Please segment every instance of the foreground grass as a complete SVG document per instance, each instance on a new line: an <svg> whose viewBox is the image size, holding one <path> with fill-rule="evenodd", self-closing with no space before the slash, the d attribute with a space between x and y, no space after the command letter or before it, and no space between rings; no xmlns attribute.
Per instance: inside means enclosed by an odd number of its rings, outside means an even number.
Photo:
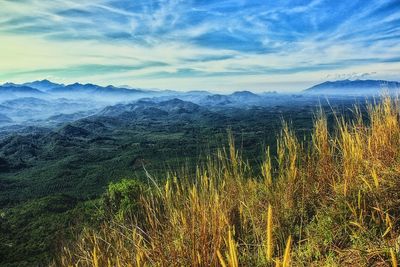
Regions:
<svg viewBox="0 0 400 267"><path fill-rule="evenodd" d="M58 266L396 266L399 255L400 181L400 106L398 100L387 97L368 106L367 118L363 117L358 107L354 109L355 118L350 122L337 115L335 131L328 131L327 119L321 110L316 114L311 141L300 141L288 125L284 124L278 140L276 158L271 158L268 148L261 169L263 174L257 178L248 163L241 158L231 137L229 148L209 157L207 163L199 167L194 177L188 174L168 174L162 185L158 183L149 175L149 179L154 182L150 188L130 180L110 186L105 202L111 214L100 227L85 230L74 244L65 246L54 264Z"/></svg>

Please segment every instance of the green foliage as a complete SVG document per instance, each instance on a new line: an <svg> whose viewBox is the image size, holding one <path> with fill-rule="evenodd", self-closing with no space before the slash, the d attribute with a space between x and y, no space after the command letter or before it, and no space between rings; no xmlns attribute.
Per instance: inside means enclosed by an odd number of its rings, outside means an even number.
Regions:
<svg viewBox="0 0 400 267"><path fill-rule="evenodd" d="M124 179L118 182L113 182L108 186L107 193L103 197L104 209L107 214L114 214L119 219L125 218L134 214L138 214L140 207L140 200L141 196L145 193L145 187L142 183L137 180L131 179Z"/></svg>
<svg viewBox="0 0 400 267"><path fill-rule="evenodd" d="M54 248L53 244L61 237L62 233L69 225L69 216L68 211L74 208L77 203L76 199L63 195L57 195L43 198L31 201L10 209L2 210L2 215L0 221L1 236L0 237L0 257L2 260L2 266L31 266L38 261L45 262L50 260Z"/></svg>
<svg viewBox="0 0 400 267"><path fill-rule="evenodd" d="M99 118L85 119L72 123L73 127L62 127L56 130L42 129L36 133L15 134L6 138L0 137L0 266L35 266L51 258L52 252L61 236L72 237L70 227L77 231L86 225L97 225L107 213L117 214L119 218L128 217L140 208L140 195L148 193L139 181L143 181L145 177L143 166L153 175L163 177L166 171L180 171L183 165L186 171L194 171L197 164L216 151L223 144L227 141L226 129L230 129L236 138L236 145L251 165L256 166L263 160L265 145L270 145L272 155L276 155L275 142L276 136L279 132L282 118L290 120L300 137L311 130L315 103L270 107L226 108L202 113L195 113L182 117L152 117L130 121L130 120ZM331 101L332 106L350 107L354 101ZM249 170L256 174L259 170L257 166ZM130 178L119 183L122 177ZM98 200L107 191L102 201Z"/></svg>
<svg viewBox="0 0 400 267"><path fill-rule="evenodd" d="M320 208L309 224L305 228L306 240L307 241L300 245L297 254L300 261L305 262L310 262L326 258L330 258L335 256L331 249L333 245L338 248L345 247L349 244L349 235L347 231L346 207L333 207Z"/></svg>
<svg viewBox="0 0 400 267"><path fill-rule="evenodd" d="M73 238L86 225L95 226L97 221L100 217L97 208L99 201L82 201L66 195L54 195L29 201L12 208L0 210L0 258L1 266L35 266L39 264L45 265L53 258L53 254L59 249L60 240L67 240Z"/></svg>

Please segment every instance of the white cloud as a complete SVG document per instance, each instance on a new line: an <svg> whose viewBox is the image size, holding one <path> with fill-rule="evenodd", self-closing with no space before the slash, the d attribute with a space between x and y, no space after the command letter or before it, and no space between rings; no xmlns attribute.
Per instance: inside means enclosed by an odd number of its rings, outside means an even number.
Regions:
<svg viewBox="0 0 400 267"><path fill-rule="evenodd" d="M400 54L399 38L390 38L400 30L393 20L399 19L399 13L390 14L380 19L370 16L382 3L366 3L353 15L337 21L331 30L317 30L322 21L330 19L329 10L319 10L324 4L322 0L315 0L308 4L297 6L281 6L277 4L268 9L249 5L250 1L219 1L195 6L193 1L165 0L145 2L136 1L137 8L114 7L109 0L80 1L76 0L31 0L25 3L3 0L0 12L0 69L1 77L10 77L15 81L46 78L34 76L36 70L55 69L72 70L78 66L91 65L134 66L149 62L162 62L166 65L157 65L135 70L124 69L107 74L82 71L75 79L49 71L51 77L64 82L84 82L124 84L142 87L167 87L173 89L208 89L231 90L239 89L268 90L277 87L281 89L302 89L306 85L321 81L327 77L348 77L337 73L346 73L352 77L366 73L375 78L394 78L398 75L399 63L389 61ZM218 39L202 39L208 34L213 34L220 38L229 37L227 42L217 45ZM70 9L86 12L91 15L68 15L62 12ZM291 16L300 16L305 22L304 28L295 26L302 21L290 21ZM183 68L195 72L192 76L178 75ZM233 47L232 42L243 42L243 47ZM171 73L170 77L166 76L157 77L156 73ZM236 11L223 11L233 6L238 6ZM12 24L9 19L21 20ZM362 22L364 27L355 27ZM311 25L312 30L305 27Z"/></svg>

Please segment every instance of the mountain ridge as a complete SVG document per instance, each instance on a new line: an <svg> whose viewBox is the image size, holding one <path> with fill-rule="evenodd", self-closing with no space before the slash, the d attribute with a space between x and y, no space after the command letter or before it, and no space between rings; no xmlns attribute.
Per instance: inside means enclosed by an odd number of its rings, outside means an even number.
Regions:
<svg viewBox="0 0 400 267"><path fill-rule="evenodd" d="M374 95L379 94L383 91L388 89L389 93L394 93L400 90L400 82L395 81L377 80L362 80L358 79L354 80L345 79L347 80L328 81L315 85L303 91L304 93L317 94L327 94L331 95L338 94L338 95L345 94L357 95L370 94Z"/></svg>

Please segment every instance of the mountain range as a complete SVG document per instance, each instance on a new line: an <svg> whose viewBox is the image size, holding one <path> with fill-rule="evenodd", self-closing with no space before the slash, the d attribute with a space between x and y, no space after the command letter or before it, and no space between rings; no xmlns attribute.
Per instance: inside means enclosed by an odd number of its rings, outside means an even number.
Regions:
<svg viewBox="0 0 400 267"><path fill-rule="evenodd" d="M395 81L375 80L350 80L346 80L334 81L328 81L314 86L310 88L305 90L304 92L310 94L316 94L339 95L376 95L381 93L385 91L395 94L400 92L400 83Z"/></svg>
<svg viewBox="0 0 400 267"><path fill-rule="evenodd" d="M23 84L7 83L0 85L0 126L20 124L25 126L32 125L52 126L97 114L109 114L113 113L126 116L133 116L135 112L132 108L145 110L149 114L162 116L166 112L165 108L154 107L155 103L160 103L173 100L170 104L174 104L177 111L186 112L181 101L210 109L216 109L238 107L243 108L257 106L270 107L303 104L319 95L334 97L359 96L360 97L378 95L384 90L393 93L399 92L400 82L377 80L352 80L328 81L314 86L298 93L289 94L277 93L273 91L259 94L244 90L226 94L217 94L206 91L197 91L181 92L169 90L149 90L121 87L74 83L66 85L45 80L41 80Z"/></svg>
<svg viewBox="0 0 400 267"><path fill-rule="evenodd" d="M148 90L123 87L107 86L101 86L89 83L85 84L77 83L65 85L66 84L55 83L45 79L45 80L30 82L22 84L6 83L0 86L0 97L4 98L29 97L42 97L40 98L51 97L82 98L86 98L109 101L124 101L146 97L179 96L206 96L210 101L214 101L218 103L227 103L232 100L237 101L258 101L261 96L248 91L243 91L235 92L230 95L213 94L206 91L191 91L186 93L168 90ZM384 90L388 90L389 92L398 91L400 87L400 82L380 80L350 80L327 81L316 85L304 90L299 93L314 94L319 94L342 95L347 94L354 95L377 94Z"/></svg>

